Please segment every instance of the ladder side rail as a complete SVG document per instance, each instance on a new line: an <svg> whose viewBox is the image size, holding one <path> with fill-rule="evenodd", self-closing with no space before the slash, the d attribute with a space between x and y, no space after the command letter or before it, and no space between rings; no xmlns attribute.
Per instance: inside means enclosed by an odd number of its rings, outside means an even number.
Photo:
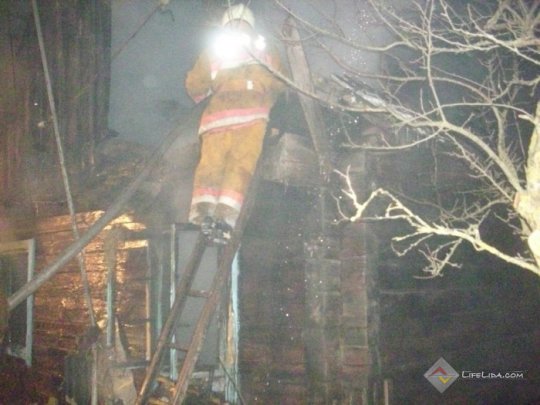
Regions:
<svg viewBox="0 0 540 405"><path fill-rule="evenodd" d="M248 190L245 203L241 210L236 226L232 233L231 238L225 247L219 259L219 265L212 284L209 297L206 301L194 330L190 344L182 365L173 393L172 404L180 404L185 398L190 378L194 369L204 342L205 337L209 327L211 318L215 311L223 290L229 278L231 266L240 244L244 229L254 204L256 192L259 180L259 169L257 168L252 179L251 184Z"/></svg>
<svg viewBox="0 0 540 405"><path fill-rule="evenodd" d="M177 296L176 291L178 282L177 271L177 228L175 223L171 224L170 235L170 298L171 308L173 306ZM176 334L174 331L169 338L170 351L169 352L169 360L170 364L169 375L171 379L177 379L177 350L173 348L176 342ZM176 317L180 317L182 311L175 316Z"/></svg>
<svg viewBox="0 0 540 405"><path fill-rule="evenodd" d="M185 269L184 275L179 284L176 291L176 298L161 332L153 355L135 405L142 405L148 395L152 383L156 377L166 348L172 335L177 319L183 310L186 302L187 296L193 282L196 271L200 264L204 252L206 248L206 240L204 235L200 233Z"/></svg>
<svg viewBox="0 0 540 405"><path fill-rule="evenodd" d="M226 247L216 275L212 285L210 295L203 308L199 319L195 327L189 347L182 365L174 391L172 404L179 404L184 398L188 386L189 380L199 356L211 320L221 296L222 290L225 286L228 278L230 266L235 255L239 243L233 243L232 238Z"/></svg>

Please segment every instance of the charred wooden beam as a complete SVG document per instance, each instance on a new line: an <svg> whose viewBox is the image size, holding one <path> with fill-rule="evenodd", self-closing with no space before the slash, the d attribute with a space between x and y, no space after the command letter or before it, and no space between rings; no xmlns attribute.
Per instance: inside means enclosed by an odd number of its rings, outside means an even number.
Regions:
<svg viewBox="0 0 540 405"><path fill-rule="evenodd" d="M316 101L303 94L299 94L300 101L319 161L321 174L323 178L327 178L332 169L331 146L326 135L326 126L323 119L322 109ZM309 67L296 24L293 18L288 18L284 27L284 35L287 42L287 53L293 80L298 87L308 93L314 94L314 88Z"/></svg>

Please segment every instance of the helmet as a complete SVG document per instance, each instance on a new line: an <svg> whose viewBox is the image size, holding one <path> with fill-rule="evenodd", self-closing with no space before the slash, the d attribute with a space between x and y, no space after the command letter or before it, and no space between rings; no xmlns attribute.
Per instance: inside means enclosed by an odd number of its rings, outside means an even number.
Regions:
<svg viewBox="0 0 540 405"><path fill-rule="evenodd" d="M238 4L228 8L224 14L222 18L222 26L224 26L233 20L237 19L242 20L248 23L251 27L255 27L255 19L253 13L246 5L242 4Z"/></svg>

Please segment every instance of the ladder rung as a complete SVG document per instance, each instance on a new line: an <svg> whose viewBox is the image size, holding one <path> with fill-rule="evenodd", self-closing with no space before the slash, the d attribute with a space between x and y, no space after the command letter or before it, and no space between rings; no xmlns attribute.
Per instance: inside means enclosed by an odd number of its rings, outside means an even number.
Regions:
<svg viewBox="0 0 540 405"><path fill-rule="evenodd" d="M123 323L126 324L135 326L136 325L141 325L150 322L154 321L153 320L152 318L134 318L132 319L124 319Z"/></svg>
<svg viewBox="0 0 540 405"><path fill-rule="evenodd" d="M132 360L134 361L118 362L113 365L117 368L124 368L128 369L141 368L148 366L149 362L150 361L144 360Z"/></svg>
<svg viewBox="0 0 540 405"><path fill-rule="evenodd" d="M170 343L168 346L169 348L177 350L182 352L186 352L187 354L188 349L186 347L177 345Z"/></svg>
<svg viewBox="0 0 540 405"><path fill-rule="evenodd" d="M149 277L144 276L142 277L137 277L131 278L129 281L131 282L144 281L146 281L144 282L153 280Z"/></svg>
<svg viewBox="0 0 540 405"><path fill-rule="evenodd" d="M164 376L161 375L156 378L156 379L159 383L163 384L167 389L171 389L175 387L176 382Z"/></svg>
<svg viewBox="0 0 540 405"><path fill-rule="evenodd" d="M153 398L149 398L147 402L147 404L152 405L168 405L172 404L167 400L168 401L164 401L160 399Z"/></svg>
<svg viewBox="0 0 540 405"><path fill-rule="evenodd" d="M188 295L191 297L203 298L207 298L210 296L210 292L205 290L190 290Z"/></svg>
<svg viewBox="0 0 540 405"><path fill-rule="evenodd" d="M136 318L132 319L128 319L124 320L124 324L138 325L150 322L154 319L152 318Z"/></svg>

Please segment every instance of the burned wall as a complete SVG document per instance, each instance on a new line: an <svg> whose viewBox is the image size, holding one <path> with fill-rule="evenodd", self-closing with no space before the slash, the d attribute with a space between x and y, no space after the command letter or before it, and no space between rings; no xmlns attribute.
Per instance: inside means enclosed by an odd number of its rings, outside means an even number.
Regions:
<svg viewBox="0 0 540 405"><path fill-rule="evenodd" d="M313 197L298 189L264 181L260 187L256 204L244 234L241 252L239 288L240 316L239 369L242 394L248 403L270 403L293 404L303 403L308 395L305 350L303 335L305 315L305 298L303 244L306 215Z"/></svg>
<svg viewBox="0 0 540 405"><path fill-rule="evenodd" d="M46 210L56 204L62 206L64 199L57 163L57 151L53 133L53 124L47 98L46 85L32 10L31 2L3 1L0 7L0 74L5 84L0 99L0 177L2 184L0 199L5 204L29 211L39 209ZM94 146L106 135L109 91L110 1L82 1L65 2L57 0L38 1L44 41L62 140L64 144L71 174L76 175L89 170L92 165ZM26 216L26 212L16 212L21 216Z"/></svg>
<svg viewBox="0 0 540 405"><path fill-rule="evenodd" d="M371 298L373 271L373 259L376 245L371 227L361 224L344 227L336 224L321 234L321 197L317 188L288 187L277 183L263 182L242 243L239 291L240 309L239 371L242 395L250 403L310 404L341 403L361 404L367 396L373 365L371 346L376 338L376 322L372 322ZM332 217L335 207L331 207L327 216Z"/></svg>
<svg viewBox="0 0 540 405"><path fill-rule="evenodd" d="M40 392L45 398L49 396L58 397L60 388L64 378L64 361L68 355L87 350L85 338L90 326L89 312L86 305L80 271L77 260L73 260L35 292L34 311L34 341L32 370L37 377ZM106 250L114 250L108 253L116 258L116 270L115 305L121 334L129 359L144 359L146 355L146 325L144 321L147 317L144 301L148 266L144 241L117 240L115 246L105 246L105 239L111 227L107 227L85 249L84 258L88 276L93 306L98 323L106 318L106 290L108 279L108 270L106 260ZM48 217L38 222L37 229L37 253L36 262L37 272L53 262L63 250L73 242L70 216ZM102 212L92 212L77 215L79 229L83 233ZM141 224L135 222L126 214L112 222L123 229L135 231L141 229ZM102 329L102 337L106 333Z"/></svg>
<svg viewBox="0 0 540 405"><path fill-rule="evenodd" d="M406 224L395 222L378 222L375 229L380 243L376 291L380 305L380 332L377 349L381 383L386 380L391 402L414 403L444 402L450 404L471 403L535 403L540 397L539 383L540 373L537 361L540 355L540 323L534 315L540 308L538 297L540 285L537 277L469 246L463 246L453 259L460 267L449 267L440 277L428 278L422 270L426 264L426 258L415 249L399 258L392 248L391 238L406 229ZM374 181L403 195L409 196L408 204L431 199L437 194L448 205L457 190L471 190L477 186L463 166L443 157L437 159L438 168L434 168L436 154L430 148L416 148L406 153L373 155L369 159ZM460 375L457 381L441 395L423 375L442 356ZM491 372L525 371L525 378L521 380L468 380L461 378L461 372L465 370ZM517 244L511 235L503 237L496 222L488 218L482 231L490 238L510 249ZM428 216L433 214L433 209L414 205L414 210Z"/></svg>
<svg viewBox="0 0 540 405"><path fill-rule="evenodd" d="M443 400L448 404L469 403L535 403L540 397L538 359L540 355L540 324L534 315L540 308L538 296L540 286L537 278L520 269L512 268L496 260L471 252L461 268L450 271L443 277L429 280L414 278L420 274L423 263L419 256L399 260L387 250L382 255L378 270L380 279L378 289L381 305L380 315L381 323L379 348L382 378L391 381L394 400L400 399L404 403L425 403ZM441 356L461 375L461 371L494 372L525 371L525 380L467 380L460 378L441 395L423 376ZM389 229L379 232L388 236Z"/></svg>

